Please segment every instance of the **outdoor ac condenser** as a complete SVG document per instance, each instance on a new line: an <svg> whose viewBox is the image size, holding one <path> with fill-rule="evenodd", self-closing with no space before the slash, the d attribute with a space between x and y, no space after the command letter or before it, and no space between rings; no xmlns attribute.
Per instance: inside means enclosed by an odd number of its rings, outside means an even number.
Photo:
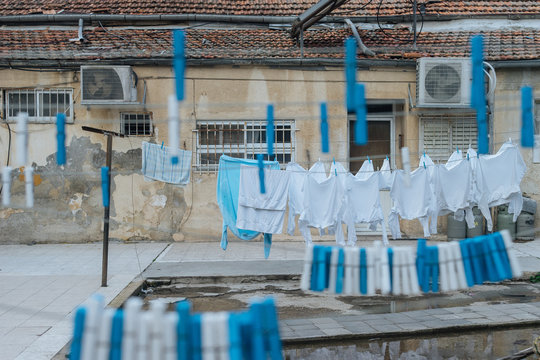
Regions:
<svg viewBox="0 0 540 360"><path fill-rule="evenodd" d="M135 77L130 66L81 66L81 104L120 104L135 103L137 100L137 92L135 84Z"/></svg>
<svg viewBox="0 0 540 360"><path fill-rule="evenodd" d="M417 107L466 107L470 106L470 90L472 77L471 68L471 60L468 58L420 58L417 62Z"/></svg>

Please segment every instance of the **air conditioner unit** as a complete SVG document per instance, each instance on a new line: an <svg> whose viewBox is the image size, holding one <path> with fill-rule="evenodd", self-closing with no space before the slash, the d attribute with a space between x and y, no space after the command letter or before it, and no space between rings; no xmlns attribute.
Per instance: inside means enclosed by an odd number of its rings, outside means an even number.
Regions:
<svg viewBox="0 0 540 360"><path fill-rule="evenodd" d="M137 99L137 91L135 86L134 75L130 66L81 66L81 104L123 104L136 103Z"/></svg>
<svg viewBox="0 0 540 360"><path fill-rule="evenodd" d="M471 60L468 58L420 58L417 62L417 107L466 107L470 106L470 92L472 76L471 69Z"/></svg>

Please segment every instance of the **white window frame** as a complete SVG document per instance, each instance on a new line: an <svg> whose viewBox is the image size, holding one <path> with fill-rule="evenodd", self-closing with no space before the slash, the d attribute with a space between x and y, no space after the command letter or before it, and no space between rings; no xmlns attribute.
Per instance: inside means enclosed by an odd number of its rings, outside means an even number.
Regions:
<svg viewBox="0 0 540 360"><path fill-rule="evenodd" d="M35 114L31 116L29 115L28 121L31 123L56 123L56 113L52 116L40 116L40 114L43 110L42 95L47 94L67 94L69 97L69 104L68 108L62 109L58 109L58 112L62 112L66 114L66 122L72 123L74 118L73 111L73 88L52 88L50 89L4 89L4 96L6 116L7 121L16 121L18 112L13 114L9 114L12 112L14 105L10 103L9 98L10 94L34 94L34 98ZM24 108L19 111L26 112Z"/></svg>
<svg viewBox="0 0 540 360"><path fill-rule="evenodd" d="M127 136L131 136L150 137L153 135L153 128L152 113L148 112L121 112L120 115L120 133L121 133ZM150 129L150 133L148 134L129 134L125 132L126 116L133 116L131 115L140 116L148 116L148 120ZM146 122L146 119L141 120ZM139 120L136 120L136 124L137 122Z"/></svg>
<svg viewBox="0 0 540 360"><path fill-rule="evenodd" d="M266 140L259 142L248 142L248 133L252 131L253 135L260 131L266 133L266 120L198 120L197 124L195 144L196 150L196 168L200 171L217 171L218 167L218 163L214 164L204 163L202 159L202 155L209 154L216 154L218 158L221 154L235 155L240 158L249 159L255 158L255 155L260 153L267 154L267 145ZM277 155L283 155L284 160L286 155L290 155L290 161L295 161L296 138L295 140L295 121L291 119L276 119L274 122L275 131L274 152ZM243 133L243 144L224 144L222 140L220 144L209 145L211 144L202 145L201 140L204 135L199 129L204 125L216 125L239 126L238 131ZM279 143L277 134L280 126L290 126L290 130L282 130L290 132L290 142L284 142L285 136L282 137L283 141ZM286 165L286 161L279 161L282 166ZM223 132L217 130L216 132L223 136Z"/></svg>
<svg viewBox="0 0 540 360"><path fill-rule="evenodd" d="M433 160L444 161L450 156L457 146L460 150L467 151L469 144L459 143L458 145L453 133L453 123L460 121L469 121L476 129L476 119L474 114L465 113L456 115L446 114L430 115L428 114L419 116L419 151L421 152L425 151ZM426 123L431 122L436 121L448 124L445 135L442 131L440 136L446 136L448 139L448 147L439 151L433 151L433 149L426 149L424 142L424 128ZM470 145L476 150L477 146L477 135L471 137Z"/></svg>

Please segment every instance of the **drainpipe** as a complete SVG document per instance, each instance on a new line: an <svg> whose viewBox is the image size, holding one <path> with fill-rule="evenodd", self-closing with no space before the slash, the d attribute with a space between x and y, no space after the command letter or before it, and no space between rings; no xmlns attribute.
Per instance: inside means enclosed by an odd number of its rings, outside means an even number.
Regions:
<svg viewBox="0 0 540 360"><path fill-rule="evenodd" d="M351 29L360 49L364 55L371 56L375 56L375 53L364 45L361 39L356 27L352 22L349 18L345 19L344 20Z"/></svg>
<svg viewBox="0 0 540 360"><path fill-rule="evenodd" d="M81 18L79 18L78 27L78 38L69 39L69 41L74 42L81 42L85 41L85 40L83 36L83 32L84 20Z"/></svg>

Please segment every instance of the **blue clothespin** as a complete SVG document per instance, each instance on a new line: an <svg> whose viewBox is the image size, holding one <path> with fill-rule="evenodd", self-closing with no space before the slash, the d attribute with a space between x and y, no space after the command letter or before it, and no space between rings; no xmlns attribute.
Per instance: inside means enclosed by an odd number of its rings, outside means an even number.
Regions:
<svg viewBox="0 0 540 360"><path fill-rule="evenodd" d="M265 188L264 175L264 171L263 154L257 154L258 166L259 171L258 172L259 175L260 191L261 194L265 194Z"/></svg>
<svg viewBox="0 0 540 360"><path fill-rule="evenodd" d="M521 136L521 143L522 147L534 147L534 138L533 109L533 91L532 87L527 86L521 88L521 115L522 119Z"/></svg>
<svg viewBox="0 0 540 360"><path fill-rule="evenodd" d="M439 291L439 268L438 247L436 246L430 246L429 248L428 246L429 252L430 266L431 288L434 293Z"/></svg>
<svg viewBox="0 0 540 360"><path fill-rule="evenodd" d="M337 177L338 176L337 171L337 169L333 169L335 170L335 176Z"/></svg>
<svg viewBox="0 0 540 360"><path fill-rule="evenodd" d="M111 336L110 343L110 349L109 360L121 360L122 356L122 346L123 324L123 320L124 318L122 309L118 309L115 313L112 320Z"/></svg>
<svg viewBox="0 0 540 360"><path fill-rule="evenodd" d="M320 245L314 245L312 249L312 255L313 253L311 271L310 286L310 290L315 291L317 291L318 273L319 265L318 267L317 259L319 258L319 254L321 247Z"/></svg>
<svg viewBox="0 0 540 360"><path fill-rule="evenodd" d="M264 233L263 236L263 246L265 259L269 258L272 242L272 234Z"/></svg>
<svg viewBox="0 0 540 360"><path fill-rule="evenodd" d="M467 153L467 160L469 161L470 160L469 155L469 153Z"/></svg>
<svg viewBox="0 0 540 360"><path fill-rule="evenodd" d="M493 234L495 244L504 269L504 278L507 279L511 279L513 275L505 244L503 239L500 233L498 232Z"/></svg>
<svg viewBox="0 0 540 360"><path fill-rule="evenodd" d="M333 162L335 166L336 161L335 163L335 157L333 157Z"/></svg>
<svg viewBox="0 0 540 360"><path fill-rule="evenodd" d="M176 310L178 315L177 332L177 360L192 360L191 335L191 305L189 301L180 301L177 305Z"/></svg>
<svg viewBox="0 0 540 360"><path fill-rule="evenodd" d="M252 333L250 334L251 342L252 357L248 357L251 359L266 359L265 337L263 323L263 304L255 302L251 304L249 311L252 313L251 322L252 320Z"/></svg>
<svg viewBox="0 0 540 360"><path fill-rule="evenodd" d="M268 105L267 108L267 125L266 130L267 148L269 159L274 155L273 147L275 135L274 130L274 109L273 105Z"/></svg>
<svg viewBox="0 0 540 360"><path fill-rule="evenodd" d="M229 354L230 360L243 360L242 351L242 339L240 318L240 314L230 313L229 316L228 326L229 336Z"/></svg>
<svg viewBox="0 0 540 360"><path fill-rule="evenodd" d="M423 154L424 159L426 157L426 153L424 149Z"/></svg>
<svg viewBox="0 0 540 360"><path fill-rule="evenodd" d="M263 324L266 336L265 342L269 345L269 354L271 360L282 360L282 347L281 340L279 334L279 330L275 304L273 298L266 298L263 302L264 318L265 320Z"/></svg>
<svg viewBox="0 0 540 360"><path fill-rule="evenodd" d="M184 79L186 63L185 54L185 34L183 30L173 30L173 39L174 57L173 61L175 78L176 86L176 96L178 101L184 100Z"/></svg>
<svg viewBox="0 0 540 360"><path fill-rule="evenodd" d="M424 161L423 164L424 169L426 169L426 165Z"/></svg>
<svg viewBox="0 0 540 360"><path fill-rule="evenodd" d="M329 128L327 118L327 104L324 102L320 104L321 120L320 126L321 136L321 142L322 152L324 153L328 153L329 151L329 139L328 132Z"/></svg>
<svg viewBox="0 0 540 360"><path fill-rule="evenodd" d="M162 141L161 147L162 151L164 147L164 141Z"/></svg>
<svg viewBox="0 0 540 360"><path fill-rule="evenodd" d="M371 162L371 160L369 156L367 156L367 159L370 164Z"/></svg>
<svg viewBox="0 0 540 360"><path fill-rule="evenodd" d="M486 106L486 102L484 84L483 59L483 38L480 34L472 38L471 50L472 66L472 78L471 101L471 107L475 109L477 114L478 138L478 153L486 154L489 150L487 127Z"/></svg>
<svg viewBox="0 0 540 360"><path fill-rule="evenodd" d="M490 262L494 267L494 271L496 274L497 282L502 280L507 279L507 274L505 265L504 260L499 250L496 237L496 232L489 237L489 241L487 241L487 247L488 255L490 258Z"/></svg>
<svg viewBox="0 0 540 360"><path fill-rule="evenodd" d="M356 110L355 102L356 100L355 92L356 90L355 86L356 84L356 60L357 44L355 38L350 37L345 40L345 67L346 89L346 103L347 111L351 112Z"/></svg>
<svg viewBox="0 0 540 360"><path fill-rule="evenodd" d="M387 154L386 156L386 160L389 160L389 158Z"/></svg>
<svg viewBox="0 0 540 360"><path fill-rule="evenodd" d="M66 162L66 158L65 139L66 135L65 134L65 114L59 112L57 115L57 165L64 165Z"/></svg>
<svg viewBox="0 0 540 360"><path fill-rule="evenodd" d="M344 252L343 248L340 248L338 254L338 258L336 276L336 288L335 290L336 294L340 294L343 292L343 288L344 266Z"/></svg>
<svg viewBox="0 0 540 360"><path fill-rule="evenodd" d="M70 348L70 354L69 358L72 360L80 360L81 356L82 341L85 321L86 316L86 312L87 312L85 307L79 307L76 312L74 322L74 328L73 337Z"/></svg>
<svg viewBox="0 0 540 360"><path fill-rule="evenodd" d="M110 195L109 172L109 168L107 167L101 167L102 190L103 206L107 208L108 206L109 208L110 200Z"/></svg>
<svg viewBox="0 0 540 360"><path fill-rule="evenodd" d="M367 119L366 121L367 112L365 94L365 88L363 84L356 84L355 90L356 104L355 102L356 110L356 120L354 128L354 139L356 145L363 145L367 144L368 140Z"/></svg>
<svg viewBox="0 0 540 360"><path fill-rule="evenodd" d="M361 294L366 295L367 293L367 262L366 249L361 247L360 252L360 290Z"/></svg>
<svg viewBox="0 0 540 360"><path fill-rule="evenodd" d="M456 148L456 152L459 153L459 149L457 145Z"/></svg>
<svg viewBox="0 0 540 360"><path fill-rule="evenodd" d="M387 250L388 257L388 261L390 278L390 286L391 292L393 289L393 250L390 246Z"/></svg>
<svg viewBox="0 0 540 360"><path fill-rule="evenodd" d="M425 293L429 292L429 273L427 273L427 265L428 261L427 256L427 247L425 239L418 239L417 246L417 255L416 264L419 284L421 289Z"/></svg>
<svg viewBox="0 0 540 360"><path fill-rule="evenodd" d="M327 247L323 246L320 246L318 251L316 254L316 260L317 268L316 275L317 275L315 291L322 291L325 289L326 281L326 259Z"/></svg>

